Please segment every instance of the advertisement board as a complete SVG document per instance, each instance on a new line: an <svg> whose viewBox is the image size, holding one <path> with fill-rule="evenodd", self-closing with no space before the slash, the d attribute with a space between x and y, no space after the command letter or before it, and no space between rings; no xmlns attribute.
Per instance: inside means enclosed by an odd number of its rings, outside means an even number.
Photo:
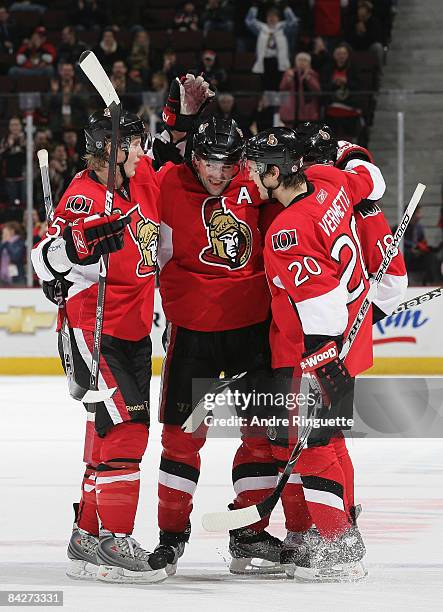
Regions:
<svg viewBox="0 0 443 612"><path fill-rule="evenodd" d="M57 340L55 330L57 314L57 308L46 299L40 289L1 289L0 294L0 374L49 374L62 373L57 351ZM372 374L443 374L443 326L441 322L443 307L443 298L437 298L429 302L386 318L374 326L374 367L368 372ZM152 333L153 351L153 372L159 375L164 352L162 346L161 339L166 323L158 290L156 290ZM432 289L415 287L408 289L406 300Z"/></svg>

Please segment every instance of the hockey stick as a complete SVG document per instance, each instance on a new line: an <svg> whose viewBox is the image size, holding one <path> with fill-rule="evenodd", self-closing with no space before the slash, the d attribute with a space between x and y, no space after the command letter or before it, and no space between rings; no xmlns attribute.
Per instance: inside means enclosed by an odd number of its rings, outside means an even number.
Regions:
<svg viewBox="0 0 443 612"><path fill-rule="evenodd" d="M70 335L67 323L66 310L66 302L63 296L60 285L56 284L56 292L62 323L60 331L62 342L64 363L68 382L68 389L70 394L73 399L87 403L95 403L109 399L112 395L115 389L108 389L97 391L92 391L84 388L76 382ZM42 149L37 152L40 168L45 208L48 224L52 221L54 210L49 174L48 163L48 150Z"/></svg>
<svg viewBox="0 0 443 612"><path fill-rule="evenodd" d="M264 500L255 505L235 510L205 514L202 518L202 524L205 530L213 532L218 532L240 528L254 524L271 513L280 498L281 493L289 479L296 463L312 430L312 425L307 425L296 444L272 494ZM340 359L344 359L349 351L355 339L372 302L376 294L376 287L381 280L389 265L395 255L400 242L426 187L419 183L416 188L391 243L388 248L365 298L356 316L340 353Z"/></svg>
<svg viewBox="0 0 443 612"><path fill-rule="evenodd" d="M443 295L443 287L437 288L401 303L389 316L392 316L416 307L429 301L435 298Z"/></svg>
<svg viewBox="0 0 443 612"><path fill-rule="evenodd" d="M216 395L226 395L232 382L234 382L244 377L248 372L243 372L229 378L228 380L220 380L213 384L212 386L199 401L189 416L180 428L185 432L183 433L193 433L198 430L198 429L206 417L211 415L212 411L207 409L205 404L207 395L211 394Z"/></svg>
<svg viewBox="0 0 443 612"><path fill-rule="evenodd" d="M121 110L120 100L112 84L94 53L90 51L86 51L80 56L79 65L85 74L97 90L109 111L112 124L112 132L110 154L109 159L104 211L105 215L111 215L113 207L117 159L119 129ZM93 341L90 383L91 390L98 390L100 355L105 303L106 281L109 264L109 254L101 256L99 276L95 327Z"/></svg>

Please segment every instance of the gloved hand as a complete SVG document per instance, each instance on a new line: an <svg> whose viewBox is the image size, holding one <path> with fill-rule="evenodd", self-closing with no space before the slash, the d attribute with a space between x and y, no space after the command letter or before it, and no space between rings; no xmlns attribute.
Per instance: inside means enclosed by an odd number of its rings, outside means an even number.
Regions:
<svg viewBox="0 0 443 612"><path fill-rule="evenodd" d="M339 356L339 350L335 341L329 340L319 345L313 350L306 351L302 355L301 365L302 373L311 373L318 379L322 388L329 399L333 403L339 400L347 394L352 388L352 379L346 367Z"/></svg>
<svg viewBox="0 0 443 612"><path fill-rule="evenodd" d="M73 284L67 280L55 279L51 281L43 281L42 285L42 289L45 296L49 301L57 305L59 305L67 297L70 286Z"/></svg>
<svg viewBox="0 0 443 612"><path fill-rule="evenodd" d="M186 76L178 77L173 80L170 87L169 95L163 110L162 118L165 124L171 129L181 132L186 132L190 131L196 118L214 95L216 94L210 87L209 83L201 76L196 77L192 74L187 74Z"/></svg>
<svg viewBox="0 0 443 612"><path fill-rule="evenodd" d="M86 265L97 263L102 255L115 252L123 248L123 240L124 230L131 220L129 216L122 216L118 212L108 216L104 215L93 215L85 218L77 219L69 226L65 229L63 235L66 245L66 253L70 261L75 264Z"/></svg>
<svg viewBox="0 0 443 612"><path fill-rule="evenodd" d="M349 161L353 159L359 159L370 162L370 163L374 163L374 160L370 152L365 148L355 144L345 141L339 141L337 151L337 158L335 164L335 166L341 169L344 169Z"/></svg>

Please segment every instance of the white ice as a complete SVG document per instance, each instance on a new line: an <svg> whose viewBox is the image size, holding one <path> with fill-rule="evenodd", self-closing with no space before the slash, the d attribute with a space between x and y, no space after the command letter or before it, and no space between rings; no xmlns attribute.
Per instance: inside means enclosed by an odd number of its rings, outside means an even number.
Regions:
<svg viewBox="0 0 443 612"><path fill-rule="evenodd" d="M232 498L231 463L237 440L210 439L203 450L201 478L195 497L192 538L176 576L159 585L144 586L112 585L71 581L65 576L66 546L72 523L72 502L78 501L82 467L84 412L82 406L68 398L65 380L61 377L0 377L0 589L64 590L64 610L86 611L117 610L132 612L145 611L198 612L202 610L214 612L230 610L261 612L284 611L346 611L443 610L443 440L351 440L350 449L356 468L357 501L363 504L360 526L368 548L367 561L369 576L365 582L357 584L300 584L283 578L241 577L230 575L227 569L227 536L206 533L200 525L200 517L205 512L223 509ZM160 452L160 427L153 418L149 446L143 462L140 506L137 514L135 536L147 548L156 544L156 481ZM272 533L284 536L283 516L279 507L272 517ZM152 405L156 402L160 380L154 378L152 386Z"/></svg>

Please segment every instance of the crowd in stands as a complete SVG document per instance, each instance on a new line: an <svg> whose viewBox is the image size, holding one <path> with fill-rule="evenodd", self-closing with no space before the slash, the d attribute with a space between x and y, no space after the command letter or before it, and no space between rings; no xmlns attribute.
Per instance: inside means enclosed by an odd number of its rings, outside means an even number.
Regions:
<svg viewBox="0 0 443 612"><path fill-rule="evenodd" d="M125 107L140 114L154 131L161 128L161 110L172 79L186 72L203 73L218 92L217 99L207 111L237 120L246 136L276 124L293 127L303 121L325 119L341 137L367 145L375 104L375 96L389 43L396 0L310 0L239 2L232 0L129 0L125 2L92 0L35 0L19 0L0 3L0 172L2 178L0 192L0 223L9 223L5 238L2 233L0 266L2 282L12 250L3 244L21 244L25 198L26 141L23 126L25 114L32 111L35 126L34 149L45 147L50 151L50 175L55 202L75 173L83 167L84 141L82 130L89 112L101 107L101 101L76 64L83 50L92 49L107 71ZM34 205L42 220L43 214L38 164L34 163Z"/></svg>

